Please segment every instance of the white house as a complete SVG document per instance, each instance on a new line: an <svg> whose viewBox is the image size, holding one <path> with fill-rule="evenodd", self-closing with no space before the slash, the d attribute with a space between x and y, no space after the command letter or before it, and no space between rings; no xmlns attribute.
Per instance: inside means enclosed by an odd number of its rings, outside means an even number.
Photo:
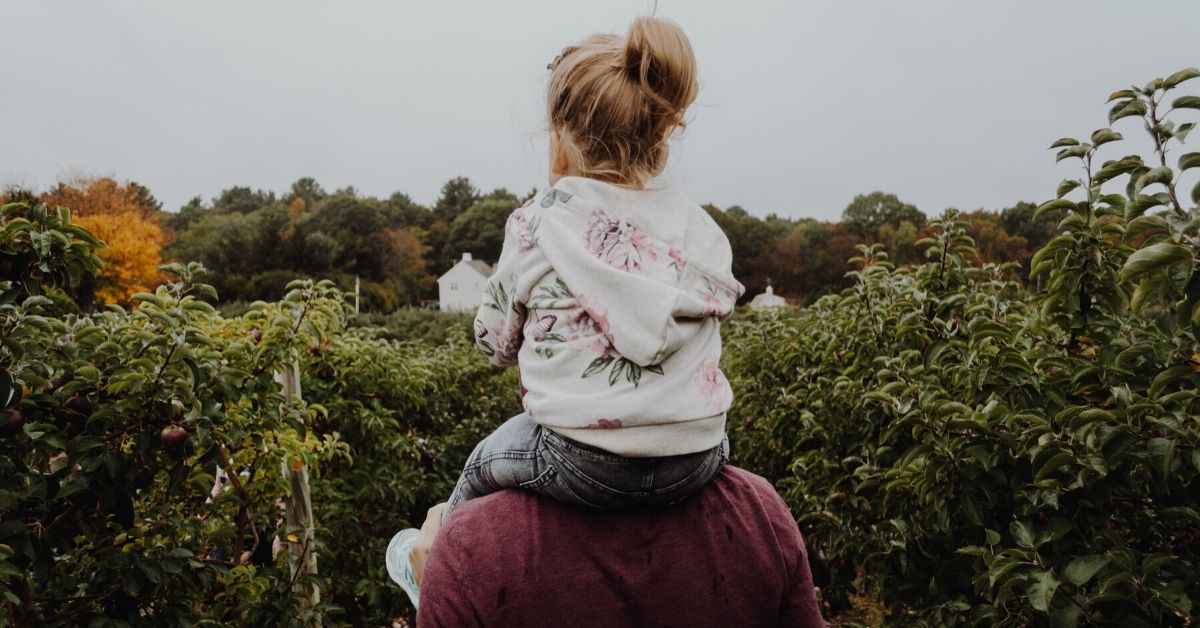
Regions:
<svg viewBox="0 0 1200 628"><path fill-rule="evenodd" d="M755 296L749 303L750 309L761 309L783 307L788 304L785 299L773 293L773 287L768 284L765 292Z"/></svg>
<svg viewBox="0 0 1200 628"><path fill-rule="evenodd" d="M438 279L439 295L439 308L443 310L456 311L474 311L480 306L487 279L493 273L493 267L482 261L473 259L471 253L463 253L462 259Z"/></svg>

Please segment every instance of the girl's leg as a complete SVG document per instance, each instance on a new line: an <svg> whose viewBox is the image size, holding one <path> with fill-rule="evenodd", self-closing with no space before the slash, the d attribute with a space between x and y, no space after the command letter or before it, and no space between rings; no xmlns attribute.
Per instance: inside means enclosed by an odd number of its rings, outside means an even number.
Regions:
<svg viewBox="0 0 1200 628"><path fill-rule="evenodd" d="M520 414L508 420L478 444L470 456L443 513L443 522L447 519L454 508L463 502L507 488L524 488L534 483L544 474L552 472L547 465L539 447L543 428L527 414Z"/></svg>
<svg viewBox="0 0 1200 628"><path fill-rule="evenodd" d="M510 419L478 444L470 456L442 515L443 523L458 504L502 489L523 487L535 480L547 470L538 451L542 428L527 415L523 414ZM398 532L390 542L385 557L385 562L389 575L407 593L415 608L419 605L419 588L413 573L410 552L418 531L411 528Z"/></svg>

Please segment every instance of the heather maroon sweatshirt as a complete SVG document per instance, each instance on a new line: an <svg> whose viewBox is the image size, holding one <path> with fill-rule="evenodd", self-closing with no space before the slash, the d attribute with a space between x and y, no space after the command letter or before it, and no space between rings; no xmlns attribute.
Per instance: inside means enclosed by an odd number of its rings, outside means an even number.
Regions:
<svg viewBox="0 0 1200 628"><path fill-rule="evenodd" d="M817 605L803 540L787 507L762 477L728 466L707 487L678 505L666 508L613 511L593 511L564 505L526 491L507 490L462 504L437 537L422 581L419 627L440 626L688 626L825 626Z"/></svg>

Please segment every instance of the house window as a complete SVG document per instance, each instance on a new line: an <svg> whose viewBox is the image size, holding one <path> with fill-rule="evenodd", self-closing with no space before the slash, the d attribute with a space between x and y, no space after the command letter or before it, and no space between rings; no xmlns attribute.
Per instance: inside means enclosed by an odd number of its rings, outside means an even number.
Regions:
<svg viewBox="0 0 1200 628"><path fill-rule="evenodd" d="M450 285L450 290L455 291L457 290L457 284L452 282Z"/></svg>

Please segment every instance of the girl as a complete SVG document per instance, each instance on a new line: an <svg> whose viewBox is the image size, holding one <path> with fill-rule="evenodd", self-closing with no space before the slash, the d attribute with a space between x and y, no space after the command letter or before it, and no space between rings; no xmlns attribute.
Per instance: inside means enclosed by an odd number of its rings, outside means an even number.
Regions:
<svg viewBox="0 0 1200 628"><path fill-rule="evenodd" d="M724 420L732 395L720 368L720 321L731 313L744 288L732 277L729 241L707 213L674 189L646 185L665 168L671 132L684 125L684 114L698 91L694 56L688 38L673 21L640 17L625 36L596 35L566 49L550 65L548 100L551 160L548 187L509 217L501 257L487 287L475 324L476 345L497 365L519 365L525 413L508 420L474 449L444 511L446 518L461 502L509 487L531 490L567 503L596 508L673 504L696 492L720 470L729 457ZM388 571L417 604L418 592L408 555L416 530L398 532L388 549Z"/></svg>

